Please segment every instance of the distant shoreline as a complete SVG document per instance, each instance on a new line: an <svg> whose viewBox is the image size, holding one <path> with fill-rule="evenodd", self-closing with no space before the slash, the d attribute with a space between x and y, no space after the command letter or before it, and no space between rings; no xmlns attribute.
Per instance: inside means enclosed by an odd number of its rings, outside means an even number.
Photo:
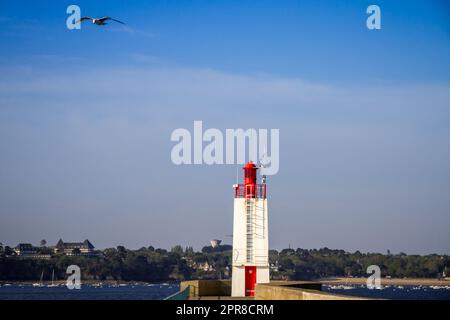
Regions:
<svg viewBox="0 0 450 320"><path fill-rule="evenodd" d="M150 283L154 284L165 283L169 283L178 282L175 280L171 280L149 281L139 281L109 280L81 280L81 284L100 284L98 283L107 284L112 284L110 285L119 284L146 284ZM1 280L0 285L9 284L16 284L31 285L39 282L39 280L32 281L26 280L27 281L21 280ZM55 280L53 284L62 285L66 284L66 280ZM50 280L46 280L41 282L44 286L49 285L53 282Z"/></svg>
<svg viewBox="0 0 450 320"><path fill-rule="evenodd" d="M401 285L406 286L416 286L420 285L425 286L450 286L450 279L444 280L429 278L381 278L381 285L393 285L397 286ZM316 281L328 285L366 285L367 281L367 278L356 278L336 277L334 278L326 278L315 280ZM102 280L93 280L82 280L80 284L100 284L98 283L107 284L128 284L169 283L178 282L175 280L170 280L150 281L152 282L144 281ZM9 284L16 284L31 285L40 281L38 280L34 281L12 280L1 280L0 285ZM66 283L66 280L55 280L54 284L62 285ZM47 280L42 282L43 285L48 285L52 282Z"/></svg>
<svg viewBox="0 0 450 320"><path fill-rule="evenodd" d="M419 285L426 286L450 286L450 280L443 280L428 278L381 278L381 285L397 285L415 286ZM365 285L367 282L367 278L328 278L316 280L322 284L335 285L333 284L346 285Z"/></svg>

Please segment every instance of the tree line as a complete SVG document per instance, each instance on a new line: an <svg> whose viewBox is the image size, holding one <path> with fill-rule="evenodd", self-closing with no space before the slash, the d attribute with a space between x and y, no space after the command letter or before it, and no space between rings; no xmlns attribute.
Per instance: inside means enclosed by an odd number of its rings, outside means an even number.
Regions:
<svg viewBox="0 0 450 320"><path fill-rule="evenodd" d="M53 271L57 279L67 279L66 270L68 266L74 264L80 266L83 280L147 281L152 282L174 280L201 279L227 279L231 277L232 246L225 245L215 248L208 246L199 251L194 251L192 247L184 248L178 245L169 250L157 248L151 246L133 250L120 246L99 251L93 256L53 254L50 259L45 260L20 258L13 255L13 251L7 247L0 246L0 280L29 281L36 281L44 272L44 280L50 280ZM423 255L392 254L349 252L325 248L319 249L300 249L269 250L269 258L271 269L271 278L275 280L309 280L330 277L367 277L366 270L369 265L379 265L383 277L389 276L394 278L437 278L445 275L450 268L450 256L437 254ZM42 252L49 252L49 248L41 247Z"/></svg>

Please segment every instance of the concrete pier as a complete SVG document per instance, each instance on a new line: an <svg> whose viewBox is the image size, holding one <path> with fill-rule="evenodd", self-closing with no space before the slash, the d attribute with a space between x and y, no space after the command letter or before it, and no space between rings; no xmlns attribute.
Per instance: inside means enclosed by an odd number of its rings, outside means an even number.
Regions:
<svg viewBox="0 0 450 320"><path fill-rule="evenodd" d="M341 295L321 291L321 283L317 282L301 281L275 281L263 284L256 284L254 297L231 297L231 280L192 280L180 282L180 292L187 292L187 296L189 300L277 300L370 300L369 298Z"/></svg>

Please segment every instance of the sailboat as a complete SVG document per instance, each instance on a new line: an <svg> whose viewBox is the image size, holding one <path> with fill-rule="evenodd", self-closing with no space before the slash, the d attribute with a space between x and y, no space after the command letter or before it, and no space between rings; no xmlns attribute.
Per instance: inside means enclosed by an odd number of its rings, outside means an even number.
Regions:
<svg viewBox="0 0 450 320"><path fill-rule="evenodd" d="M52 271L52 281L50 285L47 285L47 287L57 287L56 283L55 285L54 282L54 268Z"/></svg>
<svg viewBox="0 0 450 320"><path fill-rule="evenodd" d="M34 282L33 287L42 287L43 285L43 279L44 271L43 269L41 274L39 283L35 283Z"/></svg>

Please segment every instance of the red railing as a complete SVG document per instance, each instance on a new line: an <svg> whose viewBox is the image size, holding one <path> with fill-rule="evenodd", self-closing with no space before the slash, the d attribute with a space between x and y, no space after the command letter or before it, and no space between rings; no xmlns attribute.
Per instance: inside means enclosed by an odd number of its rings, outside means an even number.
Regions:
<svg viewBox="0 0 450 320"><path fill-rule="evenodd" d="M235 194L235 198L260 198L265 199L266 197L266 184L245 185L243 184L235 184L234 187Z"/></svg>

